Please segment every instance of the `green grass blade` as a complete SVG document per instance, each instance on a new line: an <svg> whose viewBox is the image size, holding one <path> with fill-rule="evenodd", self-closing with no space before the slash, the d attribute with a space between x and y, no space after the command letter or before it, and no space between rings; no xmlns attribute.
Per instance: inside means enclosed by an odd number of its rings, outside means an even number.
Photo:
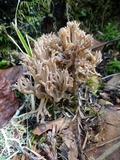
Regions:
<svg viewBox="0 0 120 160"><path fill-rule="evenodd" d="M32 52L27 43L26 42L26 41L23 36L19 29L17 28L15 28L17 34L26 52L31 58L32 56Z"/></svg>
<svg viewBox="0 0 120 160"><path fill-rule="evenodd" d="M7 34L7 35L13 43L17 46L20 51L24 54L24 52L17 43L11 36Z"/></svg>

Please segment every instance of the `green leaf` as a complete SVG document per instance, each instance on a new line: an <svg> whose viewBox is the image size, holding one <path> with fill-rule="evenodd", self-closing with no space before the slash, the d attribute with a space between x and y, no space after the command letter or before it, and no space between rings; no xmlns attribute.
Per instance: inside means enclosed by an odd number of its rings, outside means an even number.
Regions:
<svg viewBox="0 0 120 160"><path fill-rule="evenodd" d="M3 67L10 65L9 64L9 62L7 61L1 61L0 64L0 68Z"/></svg>

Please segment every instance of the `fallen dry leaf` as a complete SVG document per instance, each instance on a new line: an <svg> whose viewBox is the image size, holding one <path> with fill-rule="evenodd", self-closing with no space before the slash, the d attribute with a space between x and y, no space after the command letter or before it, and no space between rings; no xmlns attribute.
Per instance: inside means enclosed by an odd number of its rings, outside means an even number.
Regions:
<svg viewBox="0 0 120 160"><path fill-rule="evenodd" d="M18 158L17 154L11 159L14 160L18 160Z"/></svg>
<svg viewBox="0 0 120 160"><path fill-rule="evenodd" d="M102 50L104 47L104 43L96 39L93 39L93 46L90 48L94 51L102 51Z"/></svg>
<svg viewBox="0 0 120 160"><path fill-rule="evenodd" d="M114 42L119 41L119 37L118 39L110 40L112 41L102 42L96 39L93 39L93 46L90 48L94 51L102 51L106 45L107 46L112 45Z"/></svg>
<svg viewBox="0 0 120 160"><path fill-rule="evenodd" d="M76 130L77 125L76 121L72 121L69 127L70 128L64 129L61 133L62 141L63 141L62 145L60 147L61 155L67 159L70 160L78 160L78 148L76 136L76 132L77 128Z"/></svg>
<svg viewBox="0 0 120 160"><path fill-rule="evenodd" d="M107 89L116 89L117 85L119 85L120 83L120 74L116 74L118 75L114 75L107 83L105 87Z"/></svg>
<svg viewBox="0 0 120 160"><path fill-rule="evenodd" d="M11 84L15 82L20 75L22 71L22 68L19 66L14 66L16 67L12 67L12 68L0 71L0 128L2 128L12 117L18 108L19 106L19 102L15 96L15 95L10 86Z"/></svg>
<svg viewBox="0 0 120 160"><path fill-rule="evenodd" d="M114 104L109 101L103 99L99 99L99 104L102 105L107 106L105 107L110 106L114 106L112 105Z"/></svg>
<svg viewBox="0 0 120 160"><path fill-rule="evenodd" d="M4 77L9 84L11 84L15 83L20 76L21 76L25 69L24 70L23 66L15 66L7 69L1 70L0 71L0 75Z"/></svg>
<svg viewBox="0 0 120 160"><path fill-rule="evenodd" d="M56 120L43 124L41 124L38 126L33 130L33 134L38 135L40 135L44 133L49 130L50 130L54 129L52 128L55 127L56 131L57 132L66 128L67 128L72 120L72 118L61 118Z"/></svg>
<svg viewBox="0 0 120 160"><path fill-rule="evenodd" d="M70 160L78 160L78 147L75 139L75 135L71 132L73 131L65 131L65 132L62 136L63 143L60 148L61 152L61 155L67 159Z"/></svg>
<svg viewBox="0 0 120 160"><path fill-rule="evenodd" d="M23 154L21 160L27 160L26 156Z"/></svg>
<svg viewBox="0 0 120 160"><path fill-rule="evenodd" d="M1 81L0 82L0 128L8 122L11 118L15 112L18 108L19 107L19 103L10 87L10 86L7 82L5 78L0 76Z"/></svg>
<svg viewBox="0 0 120 160"><path fill-rule="evenodd" d="M120 99L119 101L120 97L120 93L119 95L120 91L120 74L118 73L119 74L115 74L114 77L113 75L111 79L107 81L105 85L103 91L102 89L102 93L100 93L100 95L104 100L108 100L106 102L108 101L115 105L118 104L119 106L120 102Z"/></svg>
<svg viewBox="0 0 120 160"><path fill-rule="evenodd" d="M105 114L100 117L104 120L103 129L98 135L97 133L97 139L99 139L100 140L96 142L98 143L91 143L85 150L86 155L90 158L91 157L95 158L96 159L100 157L105 152L107 152L107 149L111 148L112 151L112 146L113 146L119 142L120 140L120 110L115 109L115 107L111 107L111 109L107 108L106 110L106 114ZM110 153L110 155L108 155L103 159L108 160L119 160L120 154L120 146L119 148ZM108 151L110 152L109 149Z"/></svg>

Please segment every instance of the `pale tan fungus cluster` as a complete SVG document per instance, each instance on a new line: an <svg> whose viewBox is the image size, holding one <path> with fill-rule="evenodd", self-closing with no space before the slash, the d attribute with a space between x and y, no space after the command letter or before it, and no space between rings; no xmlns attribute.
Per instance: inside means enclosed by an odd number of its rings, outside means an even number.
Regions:
<svg viewBox="0 0 120 160"><path fill-rule="evenodd" d="M31 58L29 55L25 54L22 56L23 64L26 67L27 71L23 76L18 79L17 86L20 92L28 94L34 94L37 98L41 99L40 105L39 105L37 117L37 121L39 121L40 115L42 123L44 120L44 116L49 114L46 108L46 104L49 99L55 101L53 102L58 102L62 99L67 98L67 92L72 93L76 91L76 89L90 77L94 75L98 76L99 74L95 71L95 67L101 62L101 52L92 53L90 48L92 45L93 39L91 35L85 33L83 30L79 29L79 23L75 21L71 22L68 22L66 27L60 29L57 36L53 33L47 34L42 36L36 40L34 46L33 51L33 55ZM26 79L26 75L30 75L32 77L33 81L27 78Z"/></svg>

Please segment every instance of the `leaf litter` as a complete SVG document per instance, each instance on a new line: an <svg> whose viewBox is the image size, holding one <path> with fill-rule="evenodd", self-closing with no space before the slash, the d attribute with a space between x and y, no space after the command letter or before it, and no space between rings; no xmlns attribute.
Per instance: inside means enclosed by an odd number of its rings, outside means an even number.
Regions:
<svg viewBox="0 0 120 160"><path fill-rule="evenodd" d="M102 90L100 96L105 100L107 100L114 105L107 104L107 109L106 107L106 103L98 104L95 97L91 93L88 87L85 86L81 87L78 98L79 103L76 107L76 112L74 115L70 115L70 112L67 113L67 116L59 118L55 120L46 122L47 123L37 125L32 132L32 136L35 136L34 141L30 143L31 149L26 148L23 144L27 143L20 140L23 139L23 135L27 132L24 125L26 125L19 118L19 124L16 124L16 128L13 129L13 125L17 122L11 123L15 120L13 119L5 126L8 130L6 129L5 135L9 134L9 129L10 125L13 130L11 134L15 133L14 134L12 139L7 138L8 144L14 139L13 145L16 150L15 155L11 153L15 150L13 148L11 151L11 144L8 148L11 155L11 159L14 160L18 159L27 160L32 159L36 160L40 159L47 160L53 160L62 159L75 160L79 159L84 160L88 157L93 157L99 160L101 155L107 159L111 158L111 157L115 159L115 155L119 156L118 150L119 146L114 149L113 150L115 154L113 154L112 149L107 154L103 155L103 153L106 153L108 148L110 148L119 142L120 138L120 126L119 128L120 121L119 116L120 118L120 110L119 106L113 104L116 101L111 101L110 95L106 92L106 88L108 89L111 84L111 80L106 83L105 90ZM39 137L46 136L44 142L38 144ZM18 130L18 125L23 127L23 130ZM104 114L100 113L101 110L104 110L106 112ZM84 109L86 105L90 110ZM15 148L17 147L15 146L19 144L23 145ZM116 81L116 86L120 85ZM86 89L86 93L81 91ZM15 138L19 139L17 143ZM2 134L1 136L5 138ZM33 146L33 142L35 143ZM17 153L21 153L21 155ZM113 92L113 87L112 90ZM21 131L21 136L20 134Z"/></svg>

